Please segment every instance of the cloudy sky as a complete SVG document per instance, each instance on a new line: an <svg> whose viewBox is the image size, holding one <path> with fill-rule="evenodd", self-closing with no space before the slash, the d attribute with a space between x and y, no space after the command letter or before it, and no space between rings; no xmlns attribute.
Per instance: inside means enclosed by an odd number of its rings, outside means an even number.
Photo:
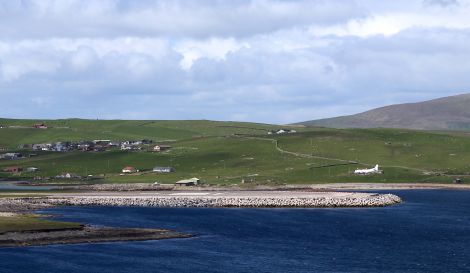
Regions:
<svg viewBox="0 0 470 273"><path fill-rule="evenodd" d="M65 118L70 117L112 119L204 119L252 121L272 123L287 123L354 113L393 103L410 102L470 92L470 0L299 0L295 1L267 0L143 0L139 1L121 0L82 1L66 0L0 0L0 117L21 118Z"/></svg>

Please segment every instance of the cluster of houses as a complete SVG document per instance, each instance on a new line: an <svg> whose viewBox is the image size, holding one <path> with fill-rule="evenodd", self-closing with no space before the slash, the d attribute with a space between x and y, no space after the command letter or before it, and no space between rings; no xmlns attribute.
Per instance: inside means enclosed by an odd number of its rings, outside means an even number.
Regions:
<svg viewBox="0 0 470 273"><path fill-rule="evenodd" d="M33 167L28 167L24 169L23 167L19 166L10 166L2 169L3 172L12 173L20 173L24 171L29 172L35 172L39 171L39 168Z"/></svg>
<svg viewBox="0 0 470 273"><path fill-rule="evenodd" d="M11 152L12 153L8 153L0 154L0 159L7 160L14 160L23 158L23 155L21 153Z"/></svg>
<svg viewBox="0 0 470 273"><path fill-rule="evenodd" d="M12 128L32 128L30 127L37 129L47 129L48 127L43 123L36 123L37 124L33 124L31 127L27 126L14 125L8 126L0 124L0 129L7 128L7 127Z"/></svg>
<svg viewBox="0 0 470 273"><path fill-rule="evenodd" d="M19 174L25 172L32 173L40 171L40 169L36 167L29 167L25 168L21 166L9 166L0 170L3 172L14 174ZM72 173L67 172L59 174L53 177L35 177L34 180L48 180L52 178L55 179L73 179L78 180L92 177L91 175L84 177L80 175ZM200 179L196 178L181 180L176 182L175 185L182 186L194 186L200 184ZM171 173L176 170L172 167L161 166L157 166L152 169L152 172L157 173ZM137 168L131 166L127 166L122 169L122 175L129 174L134 174L140 172Z"/></svg>
<svg viewBox="0 0 470 273"><path fill-rule="evenodd" d="M144 145L149 145L153 143L153 141L152 140L144 139L145 140L136 141L132 140L128 140L120 142L119 143L118 148L119 146L121 150L142 150Z"/></svg>
<svg viewBox="0 0 470 273"><path fill-rule="evenodd" d="M25 172L30 173L34 173L40 171L40 169L36 167L25 167L27 168L20 166L7 166L9 167L5 167L2 169L0 171L7 173L14 174L20 174ZM82 179L83 177L79 175L72 173L66 172L60 174L53 177L34 177L35 180L48 180L52 178L59 179Z"/></svg>
<svg viewBox="0 0 470 273"><path fill-rule="evenodd" d="M95 151L97 152L106 150L113 147L119 147L120 143L118 142L113 142L109 140L96 140L88 141L66 141L51 143L26 144L20 146L20 148L25 149L30 149L34 151L55 151L59 152L76 151Z"/></svg>
<svg viewBox="0 0 470 273"><path fill-rule="evenodd" d="M279 135L280 134L285 134L296 133L297 131L292 129L288 129L282 128L284 129L272 130L268 131L269 136L270 135L277 134Z"/></svg>
<svg viewBox="0 0 470 273"><path fill-rule="evenodd" d="M156 145L152 147L148 147L154 142L151 140L146 139L137 141L129 140L122 141L100 140L69 141L67 141L48 143L28 144L24 144L19 147L21 149L30 149L34 151L54 151L58 152L77 151L87 151L100 152L108 150L113 148L123 150L129 151L149 149L153 151L158 152L165 151L171 148L171 146L165 145Z"/></svg>
<svg viewBox="0 0 470 273"><path fill-rule="evenodd" d="M144 140L140 141L125 141L120 144L120 149L123 150L143 150L145 149L149 150L149 145L153 143L152 142L151 140ZM151 151L158 152L162 152L170 149L172 147L168 145L156 145L151 148Z"/></svg>
<svg viewBox="0 0 470 273"><path fill-rule="evenodd" d="M152 171L155 173L170 173L175 171L176 170L172 167L165 167L157 166L152 169ZM131 166L127 166L123 168L121 172L123 174L129 174L136 173L140 172L140 170L134 167Z"/></svg>

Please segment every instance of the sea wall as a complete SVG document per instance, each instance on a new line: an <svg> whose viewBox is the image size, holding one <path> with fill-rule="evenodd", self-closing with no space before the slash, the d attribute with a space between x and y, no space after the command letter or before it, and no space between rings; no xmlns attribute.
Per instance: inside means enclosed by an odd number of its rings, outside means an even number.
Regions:
<svg viewBox="0 0 470 273"><path fill-rule="evenodd" d="M318 197L314 198L304 197L284 197L280 196L270 197L240 197L228 196L224 197L204 196L176 196L153 197L105 196L55 197L28 200L32 202L46 203L52 205L59 205L98 206L134 206L157 207L260 207L357 207L377 207L391 205L402 202L398 196L390 194L371 194L366 196L362 195L358 197Z"/></svg>

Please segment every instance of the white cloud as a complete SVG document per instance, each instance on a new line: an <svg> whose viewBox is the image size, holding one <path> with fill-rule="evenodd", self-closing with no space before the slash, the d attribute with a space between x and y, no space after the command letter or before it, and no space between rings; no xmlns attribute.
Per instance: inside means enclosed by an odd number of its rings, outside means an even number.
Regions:
<svg viewBox="0 0 470 273"><path fill-rule="evenodd" d="M459 1L455 0L423 0L423 4L426 6L435 6L446 7L455 6L459 5Z"/></svg>
<svg viewBox="0 0 470 273"><path fill-rule="evenodd" d="M4 37L19 38L99 37L136 36L142 37L155 36L200 37L209 38L214 35L223 37L244 36L270 32L285 28L289 28L314 24L324 24L344 22L353 17L364 16L361 8L353 2L346 2L339 0L311 0L287 1L275 0L244 0L222 1L215 0L187 1L183 0L167 1L162 0L146 1L104 0L100 1L44 0L4 0L0 5L0 31Z"/></svg>
<svg viewBox="0 0 470 273"><path fill-rule="evenodd" d="M225 39L220 39L212 38L208 40L187 40L179 42L175 47L175 51L179 53L183 56L181 63L182 68L186 69L186 70L190 69L194 62L201 58L206 58L219 61L225 60L227 54L238 50L243 47L249 47L248 43L238 43L235 39L231 38Z"/></svg>
<svg viewBox="0 0 470 273"><path fill-rule="evenodd" d="M468 0L457 4L414 0L378 1L369 0L343 1L302 0L298 1L264 0L254 1L124 1L114 0L92 1L0 1L0 96L10 102L0 107L0 116L21 117L55 117L189 119L244 120L285 123L351 113L386 104L425 99L469 91L470 25Z"/></svg>

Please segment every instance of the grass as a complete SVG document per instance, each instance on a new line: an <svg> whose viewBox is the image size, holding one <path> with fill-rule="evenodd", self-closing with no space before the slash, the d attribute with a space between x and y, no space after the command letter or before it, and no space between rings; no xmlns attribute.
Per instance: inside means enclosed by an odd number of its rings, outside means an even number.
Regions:
<svg viewBox="0 0 470 273"><path fill-rule="evenodd" d="M13 231L17 232L26 231L51 230L68 229L75 228L79 228L82 226L80 224L67 222L52 221L41 219L34 215L20 215L16 216L0 216L0 234Z"/></svg>
<svg viewBox="0 0 470 273"><path fill-rule="evenodd" d="M20 144L85 139L109 139L113 140L134 139L172 140L169 152L157 153L143 151L133 152L115 150L100 153L86 152L52 153L45 152L33 157L14 161L0 161L0 167L15 165L40 167L41 172L36 174L2 175L18 179L30 178L35 175L53 176L63 172L71 172L83 175L91 174L103 178L103 182L114 183L154 182L171 183L184 178L197 177L210 184L233 184L241 181L264 184L302 183L353 182L430 182L451 183L453 176L465 177L470 172L470 138L465 134L389 129L347 129L299 128L299 133L279 136L267 135L268 130L280 128L274 125L233 122L199 121L101 121L79 120L46 121L47 125L63 128L45 129L0 129L0 144L13 150ZM384 175L358 176L350 174L354 169L372 166L378 163L385 171ZM154 166L173 166L177 171L169 174L156 174L149 172ZM0 120L0 124L7 125L28 126L36 122L31 120ZM124 166L133 166L144 172L136 175L118 175ZM276 140L279 148L292 153L284 153L276 149ZM360 163L344 165L344 160Z"/></svg>
<svg viewBox="0 0 470 273"><path fill-rule="evenodd" d="M147 121L143 120L135 121L109 120L87 120L75 119L53 120L28 120L0 119L0 124L6 127L13 126L17 128L4 128L0 129L0 147L11 149L16 149L19 144L30 143L39 143L69 140L85 140L100 139L123 140L140 140L145 138L157 141L186 139L201 136L217 136L228 135L236 133L253 134L265 134L268 130L280 128L280 126L262 124L238 122L226 122L199 120L200 121ZM32 129L33 124L43 122L51 128L47 129Z"/></svg>

